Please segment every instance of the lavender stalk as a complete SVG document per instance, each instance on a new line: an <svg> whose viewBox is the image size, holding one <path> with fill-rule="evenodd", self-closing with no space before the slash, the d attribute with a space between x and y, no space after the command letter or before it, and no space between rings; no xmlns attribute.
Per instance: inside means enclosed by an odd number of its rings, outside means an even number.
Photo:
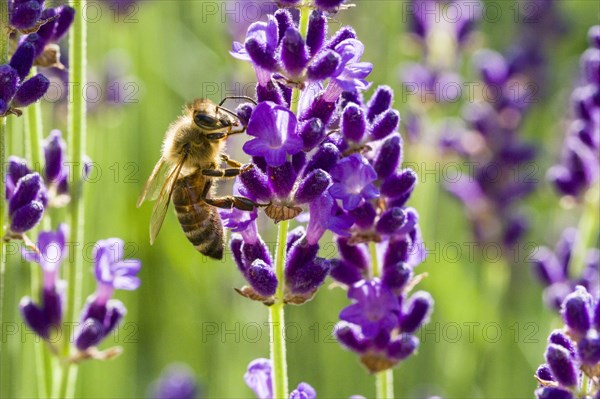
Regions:
<svg viewBox="0 0 600 399"><path fill-rule="evenodd" d="M8 2L2 2L0 5L0 16L1 20L0 37L0 65L8 63L8 47L9 36L1 32L8 24ZM4 323L3 317L4 291L4 281L6 262L5 244L4 240L0 239L0 324ZM6 170L6 117L0 117L0 176L5 176ZM4 195L0 195L0 238L4 235L5 218L6 210L6 203ZM0 193L4 193L5 187L4 178L0 178ZM3 350L5 345L4 342L0 344L0 355L3 355Z"/></svg>
<svg viewBox="0 0 600 399"><path fill-rule="evenodd" d="M275 398L288 398L288 392L287 364L286 355L286 344L284 335L285 327L283 290L285 278L284 268L285 262L285 249L289 225L289 221L283 221L279 224L278 231L278 237L276 251L276 258L275 269L277 278L279 282L275 295L275 303L269 307L270 341L270 355L273 366L273 385L272 389Z"/></svg>
<svg viewBox="0 0 600 399"><path fill-rule="evenodd" d="M71 160L77 169L72 177L71 188L70 221L72 242L82 243L84 239L84 222L83 218L84 206L82 192L82 173L86 134L86 113L85 102L82 96L74 94L68 112L68 125L69 147L71 151ZM74 20L69 40L69 52L71 63L69 70L69 80L72 86L72 90L81 90L86 81L86 43L87 27L82 12L85 5L85 0L72 3L77 16ZM81 307L82 263L82 255L81 251L75 251L67 275L68 287L65 320L70 321L76 321L76 310ZM58 397L73 397L77 375L77 366L67 362L63 367ZM65 339L63 349L64 355L68 355L70 339Z"/></svg>

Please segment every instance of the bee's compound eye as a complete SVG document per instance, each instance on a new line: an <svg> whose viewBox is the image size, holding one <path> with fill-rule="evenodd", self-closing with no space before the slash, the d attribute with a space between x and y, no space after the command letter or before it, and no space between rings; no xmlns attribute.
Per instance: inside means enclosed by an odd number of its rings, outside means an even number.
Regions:
<svg viewBox="0 0 600 399"><path fill-rule="evenodd" d="M215 118L205 113L200 112L195 114L194 118L194 122L200 127L207 128L214 128L218 127L219 123L218 119Z"/></svg>

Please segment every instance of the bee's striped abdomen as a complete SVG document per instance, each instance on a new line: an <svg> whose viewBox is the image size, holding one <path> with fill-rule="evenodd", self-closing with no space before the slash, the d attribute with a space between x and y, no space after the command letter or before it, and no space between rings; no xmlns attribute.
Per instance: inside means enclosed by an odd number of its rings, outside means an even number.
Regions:
<svg viewBox="0 0 600 399"><path fill-rule="evenodd" d="M172 201L178 218L184 232L189 241L194 245L197 250L203 254L216 259L222 259L224 246L224 233L220 217L216 208L207 204L201 199L206 185L211 183L198 172L177 181L173 192Z"/></svg>

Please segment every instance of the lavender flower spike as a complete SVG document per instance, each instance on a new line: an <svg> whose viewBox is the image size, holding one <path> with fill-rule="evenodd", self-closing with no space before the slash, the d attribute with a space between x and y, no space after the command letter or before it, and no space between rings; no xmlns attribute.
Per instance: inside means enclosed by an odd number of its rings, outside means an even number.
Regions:
<svg viewBox="0 0 600 399"><path fill-rule="evenodd" d="M247 386L253 390L258 399L273 399L272 386L272 367L270 359L259 358L250 362L250 363L244 376L244 380ZM313 387L306 383L302 382L289 395L289 399L316 399L316 392Z"/></svg>
<svg viewBox="0 0 600 399"><path fill-rule="evenodd" d="M97 282L96 292L93 296L89 297L85 307L82 312L81 319L82 324L75 334L75 345L81 352L100 343L110 332L114 330L126 313L126 309L120 301L111 299L114 289L135 290L140 284L137 274L141 267L141 262L136 259L123 259L124 244L122 240L114 238L98 241L94 252L95 264L95 275Z"/></svg>
<svg viewBox="0 0 600 399"><path fill-rule="evenodd" d="M30 297L26 297L21 300L20 307L23 318L27 325L41 337L49 340L52 328L59 328L62 318L62 302L61 287L59 287L59 269L66 255L65 247L68 228L62 223L56 232L52 231L40 232L38 239L38 252L23 251L23 256L26 261L38 263L41 267L43 272L43 282L40 305L34 303Z"/></svg>
<svg viewBox="0 0 600 399"><path fill-rule="evenodd" d="M537 399L575 398L573 393L585 391L589 393L589 397L597 398L600 392L596 384L589 385L585 375L594 379L598 377L600 368L600 336L599 323L591 322L600 311L599 301L591 296L584 287L578 286L575 291L567 296L562 306L562 316L566 326L561 330L556 330L551 333L548 340L548 345L545 355L546 364L539 367L536 376L540 384L539 389L535 392Z"/></svg>
<svg viewBox="0 0 600 399"><path fill-rule="evenodd" d="M157 381L152 385L149 396L154 399L194 399L199 397L199 387L192 371L189 367L183 364L172 364L164 370Z"/></svg>

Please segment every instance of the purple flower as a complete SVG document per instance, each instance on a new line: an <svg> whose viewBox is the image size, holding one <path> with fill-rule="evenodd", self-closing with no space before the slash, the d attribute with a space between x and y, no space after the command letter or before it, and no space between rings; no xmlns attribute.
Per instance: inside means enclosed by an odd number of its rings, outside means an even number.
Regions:
<svg viewBox="0 0 600 399"><path fill-rule="evenodd" d="M63 179L69 170L64 163L66 148L66 144L63 138L60 130L53 130L43 143L45 160L44 171L44 176L47 183L56 183Z"/></svg>
<svg viewBox="0 0 600 399"><path fill-rule="evenodd" d="M302 150L303 143L296 131L297 124L295 115L285 107L269 102L258 104L254 111L248 125L247 133L256 138L245 143L243 147L244 151L250 155L264 157L270 166L281 166L286 161L286 155L294 155Z"/></svg>
<svg viewBox="0 0 600 399"><path fill-rule="evenodd" d="M124 253L124 244L123 240L115 238L98 241L94 249L95 269L95 275L98 285L96 301L100 303L104 302L110 298L114 289L133 290L138 288L140 281L137 275L141 267L141 262L136 259L123 259Z"/></svg>
<svg viewBox="0 0 600 399"><path fill-rule="evenodd" d="M259 358L250 362L246 372L244 375L244 380L248 387L253 390L258 399L273 399L272 386L272 367L270 359ZM309 384L302 382L290 394L289 399L316 399L316 391Z"/></svg>
<svg viewBox="0 0 600 399"><path fill-rule="evenodd" d="M66 256L66 242L69 228L64 224L59 224L57 231L43 231L38 234L38 242L36 247L37 251L23 249L23 256L26 261L37 263L41 266L43 273L43 287L47 290L55 290L59 275L59 269Z"/></svg>
<svg viewBox="0 0 600 399"><path fill-rule="evenodd" d="M11 196L8 200L8 212L10 220L10 230L14 233L21 234L35 227L40 221L43 215L45 205L47 204L47 193L43 181L38 173L30 173L20 178L17 183Z"/></svg>
<svg viewBox="0 0 600 399"><path fill-rule="evenodd" d="M43 0L13 0L9 2L9 24L16 29L23 30L34 28L42 16L43 4Z"/></svg>
<svg viewBox="0 0 600 399"><path fill-rule="evenodd" d="M172 364L165 369L161 374L159 378L152 386L150 392L150 397L154 399L196 399L199 395L199 387L193 372L189 367L183 364Z"/></svg>
<svg viewBox="0 0 600 399"><path fill-rule="evenodd" d="M290 393L290 399L316 399L316 393L315 389L310 386L309 384L305 383L300 383L297 388Z"/></svg>
<svg viewBox="0 0 600 399"><path fill-rule="evenodd" d="M372 339L383 333L388 333L397 325L400 308L398 300L394 294L377 279L371 280L364 280L351 287L348 292L348 297L356 302L342 310L340 314L340 319L360 326L363 334L367 339Z"/></svg>
<svg viewBox="0 0 600 399"><path fill-rule="evenodd" d="M255 393L258 399L271 399L273 395L272 392L272 368L270 359L258 358L249 363L246 373L244 375L244 381Z"/></svg>
<svg viewBox="0 0 600 399"><path fill-rule="evenodd" d="M121 239L112 238L97 242L94 250L95 266L95 275L97 282L97 288L95 294L89 297L84 308L81 313L81 324L75 333L75 345L80 351L84 351L98 344L116 328L126 313L125 307L119 300L111 299L114 289L134 290L141 284L137 275L141 267L141 261L134 259L123 259L124 243Z"/></svg>
<svg viewBox="0 0 600 399"><path fill-rule="evenodd" d="M341 199L343 204L343 208L347 210L354 210L366 200L370 200L379 196L379 191L372 183L377 179L377 175L374 169L364 157L358 154L354 154L339 161L331 173L334 182L329 191L333 198Z"/></svg>
<svg viewBox="0 0 600 399"><path fill-rule="evenodd" d="M588 387L588 382L582 378L583 373L587 373L600 365L600 323L593 322L600 313L600 306L598 300L593 298L583 286L578 286L575 291L567 296L562 305L562 316L566 326L563 330L556 330L550 334L545 355L546 365L541 365L536 374L539 380L546 382L552 382L552 384L543 383L541 387L536 392L537 398L573 398L571 392L580 392Z"/></svg>
<svg viewBox="0 0 600 399"><path fill-rule="evenodd" d="M62 320L62 289L59 285L59 269L66 254L65 249L66 243L67 227L62 223L56 232L52 231L40 232L36 252L28 251L23 251L24 260L37 263L41 266L43 274L43 285L41 291L41 303L36 305L30 297L23 297L19 305L24 322L43 339L49 339L53 329L58 329Z"/></svg>
<svg viewBox="0 0 600 399"><path fill-rule="evenodd" d="M318 197L310 206L310 218L308 224L306 237L309 244L316 244L320 239L327 229L341 236L348 235L348 231L353 223L352 218L342 211L330 195L326 193Z"/></svg>
<svg viewBox="0 0 600 399"><path fill-rule="evenodd" d="M17 48L10 61L10 64L0 65L0 117L12 113L20 116L19 108L24 107L33 103L41 99L46 92L49 86L49 81L43 74L38 74L28 79L27 78L34 61L34 45L24 40Z"/></svg>

